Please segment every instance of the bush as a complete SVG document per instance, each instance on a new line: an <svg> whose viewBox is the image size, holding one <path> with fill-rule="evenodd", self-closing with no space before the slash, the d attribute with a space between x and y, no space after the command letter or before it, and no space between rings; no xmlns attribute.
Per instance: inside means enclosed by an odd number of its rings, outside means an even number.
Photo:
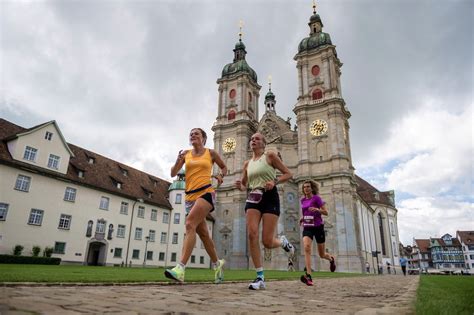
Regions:
<svg viewBox="0 0 474 315"><path fill-rule="evenodd" d="M0 264L32 264L53 265L59 265L61 261L61 258L54 258L40 257L26 256L4 255L0 255Z"/></svg>
<svg viewBox="0 0 474 315"><path fill-rule="evenodd" d="M45 247L43 251L43 255L44 257L48 257L48 258L52 256L53 250L53 248L51 247Z"/></svg>
<svg viewBox="0 0 474 315"><path fill-rule="evenodd" d="M13 250L13 255L16 256L21 256L22 252L24 248L22 245L15 245L14 249Z"/></svg>
<svg viewBox="0 0 474 315"><path fill-rule="evenodd" d="M41 252L41 250L40 246L35 245L34 247L33 245L32 252L32 256L34 257L38 257L40 252Z"/></svg>

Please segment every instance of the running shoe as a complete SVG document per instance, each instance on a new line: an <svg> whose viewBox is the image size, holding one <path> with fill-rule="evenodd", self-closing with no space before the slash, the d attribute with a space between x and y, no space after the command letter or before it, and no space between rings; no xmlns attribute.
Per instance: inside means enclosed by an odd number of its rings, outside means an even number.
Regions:
<svg viewBox="0 0 474 315"><path fill-rule="evenodd" d="M311 275L307 274L301 276L300 280L308 286L313 286L313 283Z"/></svg>
<svg viewBox="0 0 474 315"><path fill-rule="evenodd" d="M285 235L281 235L280 239L282 246L282 247L285 251L289 253L290 256L293 256L295 251L294 247L288 240Z"/></svg>
<svg viewBox="0 0 474 315"><path fill-rule="evenodd" d="M336 270L336 266L334 257L332 257L330 261L330 271L333 272Z"/></svg>
<svg viewBox="0 0 474 315"><path fill-rule="evenodd" d="M174 267L174 268L165 270L164 274L167 278L172 279L179 282L184 282L185 271L183 267L179 264Z"/></svg>
<svg viewBox="0 0 474 315"><path fill-rule="evenodd" d="M224 269L223 267L225 263L225 260L223 259L219 259L221 260L218 260L214 269L215 271L215 283L218 284L223 282L224 278Z"/></svg>
<svg viewBox="0 0 474 315"><path fill-rule="evenodd" d="M265 288L265 283L263 279L259 277L257 277L254 281L250 283L248 288L251 290L264 290Z"/></svg>

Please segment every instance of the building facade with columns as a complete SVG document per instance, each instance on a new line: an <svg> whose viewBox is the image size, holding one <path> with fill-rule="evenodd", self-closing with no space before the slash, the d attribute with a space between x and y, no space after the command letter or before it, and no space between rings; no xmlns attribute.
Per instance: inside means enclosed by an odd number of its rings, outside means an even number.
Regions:
<svg viewBox="0 0 474 315"><path fill-rule="evenodd" d="M329 216L325 218L326 246L328 251L336 256L339 271L361 272L367 261L372 265L389 262L393 265L398 265L399 255L397 249L399 241L395 203L393 191L381 192L361 178L355 175L351 156L349 119L351 114L341 92L341 62L329 34L322 31L323 25L320 15L314 11L309 21L309 36L301 40L294 58L297 70L298 88L295 92L296 104L292 105L296 118L296 125L292 128L290 121L280 118L277 113L276 97L270 86L264 101L265 112L260 118L258 101L261 87L258 82L256 73L246 61L246 47L240 37L234 49L234 62L225 65L217 81L218 87L217 117L213 125L215 149L221 154L230 171L218 190L214 236L219 255L227 259L230 268L252 268L246 239L245 206L246 193L235 189L233 182L242 176L244 161L251 157L249 143L252 133L261 132L268 142L266 150L277 150L285 164L294 175L292 180L278 186L282 211L278 223L278 235L285 234L297 249L295 265L302 269L304 265L301 232L299 224L301 188L304 181L312 178L321 184L320 194L329 207ZM288 261L286 254L279 249L264 250L264 267L272 269L286 269ZM329 263L320 260L314 247L316 270L329 268Z"/></svg>

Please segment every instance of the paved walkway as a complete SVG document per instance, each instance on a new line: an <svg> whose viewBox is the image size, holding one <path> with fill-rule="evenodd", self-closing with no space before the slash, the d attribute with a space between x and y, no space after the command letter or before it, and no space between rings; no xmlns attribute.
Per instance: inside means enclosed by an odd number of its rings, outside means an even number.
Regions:
<svg viewBox="0 0 474 315"><path fill-rule="evenodd" d="M74 314L201 314L328 314L413 314L414 299L419 280L418 276L388 276L381 276L328 279L316 279L315 286L308 287L298 281L267 281L267 290L251 291L247 289L247 283L201 284L168 285L164 284L105 285L72 285L58 286L36 285L6 286L0 287L0 314L59 314L63 315Z"/></svg>

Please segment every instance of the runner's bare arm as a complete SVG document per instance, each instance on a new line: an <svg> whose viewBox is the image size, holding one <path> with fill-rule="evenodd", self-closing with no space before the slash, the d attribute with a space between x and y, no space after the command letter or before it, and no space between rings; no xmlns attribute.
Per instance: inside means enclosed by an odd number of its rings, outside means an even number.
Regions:
<svg viewBox="0 0 474 315"><path fill-rule="evenodd" d="M171 177L172 177L176 176L179 171L183 166L185 162L184 158L188 150L180 150L177 157L175 164L172 166L171 171Z"/></svg>
<svg viewBox="0 0 474 315"><path fill-rule="evenodd" d="M224 176L227 174L227 167L224 162L220 156L215 150L211 149L210 150L211 156L214 163L215 163L219 166L220 170L219 175L218 173L215 177L218 181L219 185L222 184Z"/></svg>
<svg viewBox="0 0 474 315"><path fill-rule="evenodd" d="M247 160L244 164L243 170L243 174L241 179L240 180L236 180L235 183L236 188L242 191L245 191L247 187L247 180L248 182L247 173L248 162Z"/></svg>

